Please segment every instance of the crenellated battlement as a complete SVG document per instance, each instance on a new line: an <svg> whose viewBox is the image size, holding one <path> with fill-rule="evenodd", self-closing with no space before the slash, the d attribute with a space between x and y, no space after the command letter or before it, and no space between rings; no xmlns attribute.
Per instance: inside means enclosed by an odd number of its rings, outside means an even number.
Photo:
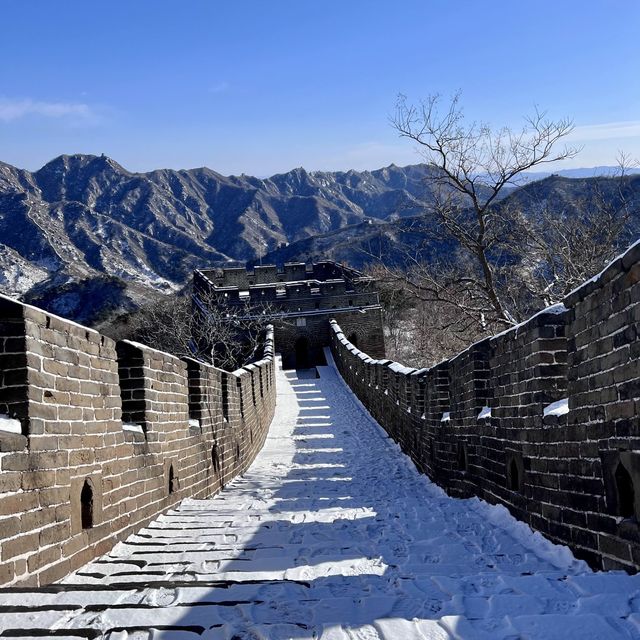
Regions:
<svg viewBox="0 0 640 640"><path fill-rule="evenodd" d="M374 417L423 471L452 495L462 497L478 496L492 503L505 504L514 515L554 541L571 546L575 554L597 568L640 570L640 427L637 414L640 403L640 243L609 265L601 274L567 296L562 304L546 309L519 326L476 343L458 355L429 369L412 369L390 361L373 359L350 342L337 322L333 321L331 348L342 376Z"/></svg>
<svg viewBox="0 0 640 640"><path fill-rule="evenodd" d="M269 304L276 305L284 311L340 308L345 307L373 306L379 304L377 293L371 288L369 279L352 284L339 280L320 281L314 280L256 285L251 286L247 289L229 286L208 289L209 294L206 299L222 305L258 305ZM197 290L203 291L202 283L199 283ZM300 304L304 305L302 309L293 308Z"/></svg>
<svg viewBox="0 0 640 640"><path fill-rule="evenodd" d="M26 580L30 584L49 584L107 550L186 497L209 497L248 467L263 444L275 408L275 387L273 329L267 331L259 361L230 373L194 360L183 360L141 344L126 341L117 343L93 330L0 295L0 585Z"/></svg>
<svg viewBox="0 0 640 640"><path fill-rule="evenodd" d="M242 267L207 269L198 270L214 287L238 287L243 291L255 285L278 283L285 283L300 282L310 280L322 281L339 279L354 282L364 278L363 274L349 267L329 261L324 261L313 264L299 263L287 263L279 267L275 265L257 265L253 267Z"/></svg>

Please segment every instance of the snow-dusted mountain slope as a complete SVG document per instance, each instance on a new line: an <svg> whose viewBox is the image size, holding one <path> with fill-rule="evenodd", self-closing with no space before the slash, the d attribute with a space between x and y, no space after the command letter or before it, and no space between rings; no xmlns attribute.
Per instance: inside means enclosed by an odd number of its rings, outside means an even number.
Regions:
<svg viewBox="0 0 640 640"><path fill-rule="evenodd" d="M195 267L255 258L282 244L357 223L367 218L390 219L418 213L430 197L423 182L430 168L424 165L402 168L393 166L373 172L309 173L302 168L266 179L243 176L226 177L206 168L181 171L159 170L143 174L131 173L110 158L86 155L60 156L33 173L0 162L0 290L11 295L41 296L62 286L78 287L81 282L105 277L124 281L127 286L167 292L182 284Z"/></svg>
<svg viewBox="0 0 640 640"><path fill-rule="evenodd" d="M75 155L56 158L34 173L0 162L0 291L92 325L109 314L133 308L149 296L172 292L184 284L194 268L267 257L274 260L332 257L361 266L366 260L366 250L373 246L393 258L399 241L418 236L413 218L422 214L434 198L427 179L434 170L426 164L358 172L308 172L300 168L264 179L244 175L227 177L206 168L132 173L106 156ZM578 209L590 187L589 180L552 177L519 188L507 195L528 215L545 200L567 213ZM438 242L426 250L429 255L447 249ZM640 195L640 175L628 187ZM98 299L87 300L89 292L99 292ZM283 251L277 250L285 243L292 245Z"/></svg>

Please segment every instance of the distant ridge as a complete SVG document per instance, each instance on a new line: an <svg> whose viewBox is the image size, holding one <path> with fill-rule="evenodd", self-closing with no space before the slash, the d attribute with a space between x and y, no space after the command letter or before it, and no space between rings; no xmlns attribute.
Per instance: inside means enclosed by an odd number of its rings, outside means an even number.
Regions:
<svg viewBox="0 0 640 640"><path fill-rule="evenodd" d="M571 178L616 177L620 175L620 168L616 166L599 166L590 168L581 168L565 169L556 171L542 172L526 172L521 175L528 182L542 179L554 175L562 177ZM626 174L631 175L640 174L640 168L633 167L625 170Z"/></svg>
<svg viewBox="0 0 640 640"><path fill-rule="evenodd" d="M132 309L149 298L175 291L184 285L195 267L257 260L268 254L267 259L289 256L302 259L311 252L295 248L316 246L314 251L358 263L363 259L353 251L358 242L383 224L389 240L385 246L392 255L395 233L402 232L403 220L420 215L434 198L425 179L435 170L428 165L390 166L373 171L309 172L302 167L266 178L248 176L224 176L208 168L181 170L160 169L144 173L131 172L109 157L79 154L58 156L34 173L0 162L0 291L35 303L82 322L95 324L113 314ZM569 191L582 188L578 179ZM286 243L290 248L277 252Z"/></svg>
<svg viewBox="0 0 640 640"><path fill-rule="evenodd" d="M371 219L388 220L417 214L432 199L424 180L431 170L426 164L400 168L393 165L376 171L308 172L302 167L264 179L247 176L224 176L207 168L184 170L159 169L146 173L131 172L109 157L79 154L58 156L33 173L0 162L0 291L37 302L84 323L96 322L104 315L134 307L148 297L181 288L195 267L255 259L283 243L292 242ZM88 292L101 292L105 304L87 304Z"/></svg>

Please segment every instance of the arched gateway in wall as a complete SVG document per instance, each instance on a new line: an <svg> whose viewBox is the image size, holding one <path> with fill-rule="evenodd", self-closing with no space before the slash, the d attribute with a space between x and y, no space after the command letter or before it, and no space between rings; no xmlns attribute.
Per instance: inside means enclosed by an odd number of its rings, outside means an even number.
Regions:
<svg viewBox="0 0 640 640"><path fill-rule="evenodd" d="M295 342L294 348L295 354L295 369L305 369L310 368L313 364L310 351L310 340L305 336L300 336Z"/></svg>

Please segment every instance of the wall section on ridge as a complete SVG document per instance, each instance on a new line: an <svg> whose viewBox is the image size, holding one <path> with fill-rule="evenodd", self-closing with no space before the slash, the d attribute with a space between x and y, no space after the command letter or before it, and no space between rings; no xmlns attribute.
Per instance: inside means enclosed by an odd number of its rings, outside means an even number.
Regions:
<svg viewBox="0 0 640 640"><path fill-rule="evenodd" d="M0 584L44 585L56 581L113 546L186 497L205 498L218 492L227 482L247 469L264 443L276 407L273 331L269 328L260 361L230 373L194 360L183 360L134 342L116 343L97 332L0 295Z"/></svg>
<svg viewBox="0 0 640 640"><path fill-rule="evenodd" d="M563 304L544 310L518 327L475 344L457 356L430 369L414 370L386 360L375 360L352 345L336 321L332 321L332 351L340 373L368 410L420 469L455 497L477 497L507 506L511 513L555 542L569 545L577 557L587 560L593 568L640 570L640 244L636 244L595 278L567 296Z"/></svg>

